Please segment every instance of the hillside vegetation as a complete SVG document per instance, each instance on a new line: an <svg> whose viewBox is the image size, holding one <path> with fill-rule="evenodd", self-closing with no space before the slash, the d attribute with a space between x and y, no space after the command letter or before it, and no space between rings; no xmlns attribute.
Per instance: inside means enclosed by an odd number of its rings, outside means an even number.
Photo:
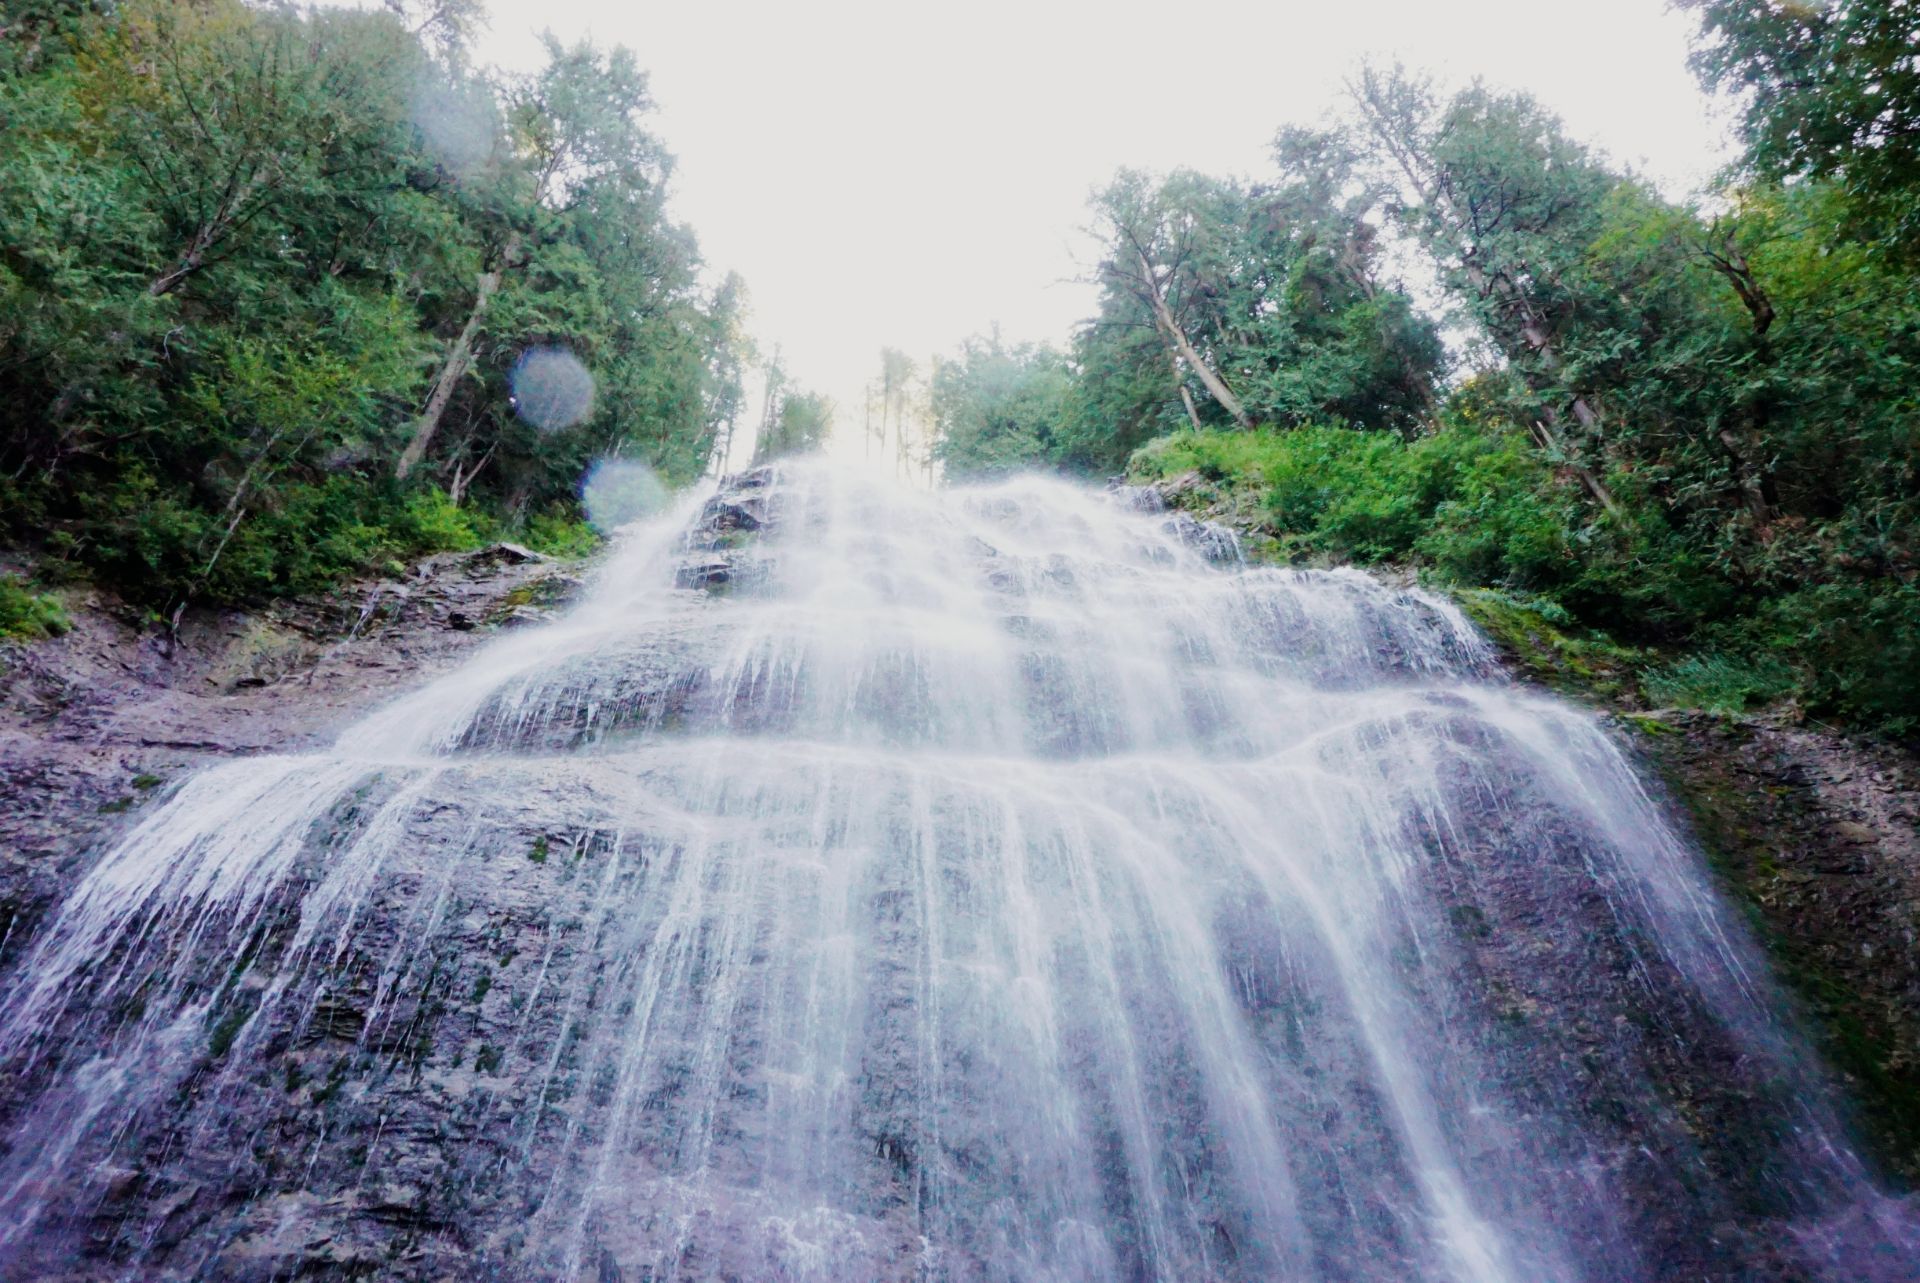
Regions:
<svg viewBox="0 0 1920 1283"><path fill-rule="evenodd" d="M1478 83L1450 93L1399 67L1358 70L1344 109L1320 129L1284 128L1259 179L1121 173L1092 205L1107 248L1098 269L1100 309L1064 352L978 340L936 371L931 400L948 477L990 476L1027 465L1155 479L1198 471L1216 503L1289 557L1410 564L1570 638L1599 633L1652 701L1731 710L1766 706L1902 733L1920 728L1920 90L1908 6L1883 0L1786 7L1752 0L1687 0L1700 25L1695 65L1708 85L1738 92L1747 150L1719 188L1683 205L1574 138L1534 100Z"/></svg>
<svg viewBox="0 0 1920 1283"><path fill-rule="evenodd" d="M163 617L192 600L226 602L303 591L401 556L507 532L540 545L579 546L577 491L590 464L613 455L646 465L670 482L697 475L741 402L740 283L706 287L694 237L663 212L672 160L646 127L647 81L628 52L547 43L543 69L523 77L480 71L465 57L472 3L305 10L224 0L24 0L6 5L0 43L0 535L29 551L43 576L100 579ZM21 604L0 625L31 633L46 612ZM33 596L7 580L7 600Z"/></svg>

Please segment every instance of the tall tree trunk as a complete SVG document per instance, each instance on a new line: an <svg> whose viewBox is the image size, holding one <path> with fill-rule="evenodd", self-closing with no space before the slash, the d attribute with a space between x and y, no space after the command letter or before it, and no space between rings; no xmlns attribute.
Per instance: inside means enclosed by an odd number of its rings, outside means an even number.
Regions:
<svg viewBox="0 0 1920 1283"><path fill-rule="evenodd" d="M498 268L478 274L475 301L469 316L435 379L426 407L414 426L412 437L396 464L395 476L403 481L424 458L452 396L470 361L472 342L482 322L490 299L500 285L503 269ZM516 231L510 238L502 254L503 267L517 254L521 239Z"/></svg>
<svg viewBox="0 0 1920 1283"><path fill-rule="evenodd" d="M1747 508L1757 527L1770 523L1777 501L1771 476L1759 461L1771 412L1765 390L1754 393L1745 407L1743 428L1721 427L1716 436L1727 453ZM1757 359L1764 365L1771 365L1772 356L1768 333L1776 317L1775 306L1730 232L1725 232L1720 250L1705 247L1702 251L1710 266L1727 280L1751 316L1751 340Z"/></svg>
<svg viewBox="0 0 1920 1283"><path fill-rule="evenodd" d="M1551 426L1557 419L1557 414L1548 406L1542 418L1533 422L1533 434L1537 443L1550 454L1558 456L1575 474L1589 493L1609 515L1618 520L1624 519L1623 510L1602 479L1582 462L1567 452ZM1576 400L1576 407L1584 407L1584 402Z"/></svg>
<svg viewBox="0 0 1920 1283"><path fill-rule="evenodd" d="M1355 88L1353 94L1367 116L1373 137L1387 150L1425 206L1436 212L1456 241L1449 252L1459 252L1467 283L1476 293L1520 314L1522 339L1548 375L1557 375L1558 360L1552 336L1524 290L1504 271L1488 272L1467 232L1472 222L1464 217L1433 163L1394 131L1389 122L1390 112L1365 88ZM1554 429L1559 419L1558 411L1548 403L1533 424L1533 435L1542 448L1560 457L1575 472L1590 495L1613 517L1620 520L1624 513L1606 485L1594 471L1564 448ZM1576 421L1587 432L1599 436L1599 417L1584 394L1574 393L1570 407ZM1437 256L1442 240L1440 230L1430 222L1427 236ZM1529 387L1538 394L1543 391L1533 379L1526 378Z"/></svg>
<svg viewBox="0 0 1920 1283"><path fill-rule="evenodd" d="M1190 424L1196 433L1203 430L1194 400L1186 381L1182 365L1177 354L1170 350L1168 354L1174 384L1179 394Z"/></svg>
<svg viewBox="0 0 1920 1283"><path fill-rule="evenodd" d="M1164 299L1151 266L1143 251L1137 253L1148 302L1165 338L1193 371L1216 401L1227 411L1239 428L1247 430L1254 426L1242 404L1216 372L1204 361L1190 343Z"/></svg>
<svg viewBox="0 0 1920 1283"><path fill-rule="evenodd" d="M779 362L779 353L777 348L773 360L767 368L763 388L763 404L756 435L754 450L754 461L763 461L773 457L780 444L777 432L778 420L776 405L784 379ZM730 465L730 458L722 458L719 471L723 476Z"/></svg>
<svg viewBox="0 0 1920 1283"><path fill-rule="evenodd" d="M395 476L403 481L424 458L460 379L464 376L470 360L472 341L482 321L490 297L497 289L500 278L499 272L483 272L478 276L475 305L435 379L425 410L415 424L408 444L396 464Z"/></svg>
<svg viewBox="0 0 1920 1283"><path fill-rule="evenodd" d="M499 444L497 439L469 468L456 461L453 467L453 471L448 490L449 499L456 507L463 501L467 489L491 459Z"/></svg>

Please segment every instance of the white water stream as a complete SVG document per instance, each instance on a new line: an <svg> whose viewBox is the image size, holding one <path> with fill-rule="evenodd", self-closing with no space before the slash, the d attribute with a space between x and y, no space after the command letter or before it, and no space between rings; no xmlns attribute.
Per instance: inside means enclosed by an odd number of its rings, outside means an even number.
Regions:
<svg viewBox="0 0 1920 1283"><path fill-rule="evenodd" d="M674 587L696 501L626 536L566 618L510 637L349 730L329 753L232 761L193 778L94 865L40 935L0 1003L0 1067L36 1093L13 1113L0 1179L0 1273L10 1277L238 1278L272 1246L261 1222L350 1214L429 1148L441 1174L426 1192L486 1278L1424 1280L1472 1283L1742 1276L1769 1237L1782 1267L1846 1280L1911 1278L1912 1210L1877 1193L1842 1143L1822 1086L1779 1026L1764 968L1634 770L1592 717L1507 683L1454 607L1356 574L1240 567L1221 538L1107 496L1041 480L927 495L799 464L748 504L772 525L739 543L726 592ZM81 1230L137 1171L210 1199L232 1128L288 1128L305 1118L298 1154L253 1156L257 1178L181 1232L178 1206L127 1213L97 1266ZM331 1093L264 1069L327 1037L342 1048ZM1719 1151L1732 1127L1761 1129L1735 1149L1768 1169L1738 1172ZM471 1029L418 995L457 994ZM1744 1215L1741 1242L1701 1244ZM1709 1101L1662 1075L1727 1089Z"/></svg>

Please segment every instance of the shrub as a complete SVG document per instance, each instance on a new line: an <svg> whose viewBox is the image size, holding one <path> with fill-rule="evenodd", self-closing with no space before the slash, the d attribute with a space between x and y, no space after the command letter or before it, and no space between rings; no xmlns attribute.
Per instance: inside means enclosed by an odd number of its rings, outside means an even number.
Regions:
<svg viewBox="0 0 1920 1283"><path fill-rule="evenodd" d="M71 621L58 600L50 595L37 593L17 575L0 573L0 639L34 640L63 634L71 629Z"/></svg>
<svg viewBox="0 0 1920 1283"><path fill-rule="evenodd" d="M408 498L400 528L401 539L410 551L424 552L457 551L478 547L488 539L489 531L483 529L481 520L472 509L459 507L443 490L429 487Z"/></svg>
<svg viewBox="0 0 1920 1283"><path fill-rule="evenodd" d="M537 514L528 520L522 533L528 547L551 556L566 558L584 557L596 550L603 541L598 532L588 523L577 515L556 512Z"/></svg>
<svg viewBox="0 0 1920 1283"><path fill-rule="evenodd" d="M1782 591L1787 569L1731 563L1714 537L1669 523L1640 475L1610 477L1624 514L1597 522L1574 485L1540 457L1523 435L1488 417L1459 416L1432 434L1409 441L1390 433L1311 427L1290 430L1175 432L1135 452L1130 471L1144 481L1198 471L1239 514L1256 513L1284 558L1359 562L1406 561L1457 589L1476 618L1515 652L1527 670L1595 690L1623 693L1635 683L1656 704L1734 714L1788 701L1814 715L1900 734L1920 729L1920 585L1888 577L1848 579L1830 566L1793 564L1802 586Z"/></svg>

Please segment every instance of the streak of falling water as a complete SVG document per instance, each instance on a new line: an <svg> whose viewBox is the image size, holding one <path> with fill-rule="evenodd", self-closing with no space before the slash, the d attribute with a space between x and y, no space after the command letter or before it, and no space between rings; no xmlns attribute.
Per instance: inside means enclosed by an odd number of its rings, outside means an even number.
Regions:
<svg viewBox="0 0 1920 1283"><path fill-rule="evenodd" d="M1877 1190L1849 1151L1821 1077L1798 1052L1758 959L1621 753L1590 717L1506 684L1473 629L1444 601L1352 574L1243 567L1219 532L1044 480L928 496L795 463L628 532L566 619L498 640L460 669L370 716L324 754L239 760L200 774L97 861L35 940L0 1002L0 1270L7 1277L437 1276L419 1230L463 1243L459 1274L495 1278L1074 1280L1445 1280L1454 1283L1762 1277L1911 1278L1914 1210ZM371 1227L388 1236L385 1256L354 1256Z"/></svg>

